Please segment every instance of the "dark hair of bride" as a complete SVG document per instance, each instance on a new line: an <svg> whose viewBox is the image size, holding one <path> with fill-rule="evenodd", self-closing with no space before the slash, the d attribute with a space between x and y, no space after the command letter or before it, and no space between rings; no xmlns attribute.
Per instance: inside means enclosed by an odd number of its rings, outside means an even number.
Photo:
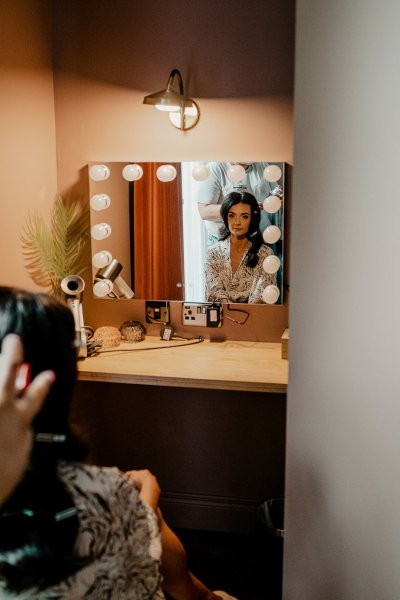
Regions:
<svg viewBox="0 0 400 600"><path fill-rule="evenodd" d="M83 562L74 555L74 546L78 533L79 523L77 515L78 508L57 474L58 463L64 460L83 461L87 452L72 432L69 422L70 403L76 380L76 350L74 346L75 331L73 315L67 305L46 294L36 294L8 287L0 287L0 342L7 333L16 333L21 337L24 348L24 362L30 363L32 379L42 370L51 369L56 373L56 378L42 408L33 423L34 439L48 441L34 441L29 465L21 482L0 509L0 579L7 590L16 594L29 589L43 590L62 581L82 567Z"/></svg>
<svg viewBox="0 0 400 600"><path fill-rule="evenodd" d="M253 269L258 264L258 252L263 243L262 235L259 228L261 219L260 208L256 199L250 192L231 192L226 197L221 205L220 213L224 224L221 226L219 240L225 240L231 235L228 224L228 214L232 206L241 203L249 205L251 210L251 215L249 228L247 233L247 237L251 243L246 255L245 264Z"/></svg>

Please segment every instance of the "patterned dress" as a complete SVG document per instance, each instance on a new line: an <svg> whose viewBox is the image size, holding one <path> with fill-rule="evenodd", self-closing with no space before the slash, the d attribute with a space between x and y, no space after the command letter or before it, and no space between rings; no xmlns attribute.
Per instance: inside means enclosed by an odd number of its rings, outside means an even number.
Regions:
<svg viewBox="0 0 400 600"><path fill-rule="evenodd" d="M262 245L258 252L259 259L257 265L253 268L245 266L245 254L252 244L248 241L248 246L236 271L232 271L230 255L230 237L216 243L207 250L205 262L205 283L206 301L213 301L239 303L250 303L262 301L262 293L266 286L272 284L276 285L276 275L267 274L262 267L265 257L274 253L267 245Z"/></svg>
<svg viewBox="0 0 400 600"><path fill-rule="evenodd" d="M84 465L80 463L62 463L59 467L59 473L79 510L80 529L76 545L77 554L84 558L90 558L91 562L62 583L41 592L29 590L15 596L0 587L0 599L18 598L18 600L77 600L81 599L100 600L159 600L166 599L161 589L160 559L161 555L161 546L158 522L155 512L141 501L137 491L117 468L102 468Z"/></svg>

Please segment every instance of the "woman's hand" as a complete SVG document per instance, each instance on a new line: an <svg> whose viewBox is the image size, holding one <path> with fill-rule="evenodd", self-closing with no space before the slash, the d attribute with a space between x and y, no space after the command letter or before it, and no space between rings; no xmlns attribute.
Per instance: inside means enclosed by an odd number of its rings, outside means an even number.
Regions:
<svg viewBox="0 0 400 600"><path fill-rule="evenodd" d="M0 358L0 469L1 473L0 484L0 504L4 501L20 480L27 466L32 445L32 435L31 422L41 407L55 378L55 374L51 370L40 373L30 384L29 379L29 366L22 364L23 354L23 347L20 339L17 335L9 334L3 340Z"/></svg>
<svg viewBox="0 0 400 600"><path fill-rule="evenodd" d="M125 477L136 487L139 492L139 496L143 502L149 505L156 512L161 491L156 478L149 470L145 469L143 470L133 470L125 472Z"/></svg>

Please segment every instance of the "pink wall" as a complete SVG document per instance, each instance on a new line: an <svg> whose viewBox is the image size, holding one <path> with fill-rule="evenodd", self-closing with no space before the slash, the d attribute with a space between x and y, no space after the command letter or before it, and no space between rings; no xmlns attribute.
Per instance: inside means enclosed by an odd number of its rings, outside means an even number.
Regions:
<svg viewBox="0 0 400 600"><path fill-rule="evenodd" d="M2 86L0 119L2 139L0 148L3 234L0 240L0 252L9 259L1 265L1 282L35 288L25 270L18 236L28 211L34 207L47 214L57 190L56 163L59 192L80 191L87 202L86 164L98 160L215 160L230 159L292 161L292 97L294 34L294 0L248 0L193 3L179 0L172 5L161 0L151 3L117 0L111 4L88 0L84 4L60 0L53 5L47 0L24 0L16 4L7 0L0 5L1 29L7 33L0 40L0 73ZM185 133L174 129L165 116L142 104L143 95L164 87L170 70L179 67L185 79L187 92L199 102L202 118L195 129ZM287 324L287 308L281 307L253 307L254 317L243 328L227 322L218 334L226 337L277 340ZM84 301L85 321L95 327L104 324L118 325L127 318L144 319L144 302L120 302L116 312L114 303L96 300L86 291ZM54 12L54 94L53 98L51 6ZM179 313L175 325L179 327Z"/></svg>
<svg viewBox="0 0 400 600"><path fill-rule="evenodd" d="M1 84L0 105L0 163L1 167L0 188L2 233L0 237L0 253L1 257L0 280L1 284L18 285L35 289L34 284L25 271L19 237L28 211L35 207L46 214L57 190L56 156L52 56L52 35L50 2L46 0L23 0L16 3L9 0L3 0L0 4L1 35L0 40L0 80Z"/></svg>
<svg viewBox="0 0 400 600"><path fill-rule="evenodd" d="M56 52L55 88L59 186L62 193L74 188L87 196L88 190L85 167L89 161L230 159L292 161L293 11L293 1L280 2L263 0L192 3L180 0L172 5L163 1L148 3L118 1L110 5L90 0L80 4L61 0L57 3L55 44ZM164 88L170 71L174 66L180 69L187 84L186 91L199 102L202 117L195 129L185 133L174 129L165 116L142 104L143 95ZM277 341L287 324L287 305L280 307L254 307L246 328L227 322L216 336ZM118 325L127 318L144 319L144 302L120 302L116 312L115 303L94 300L88 291L85 298L85 319L94 327L105 324ZM172 309L174 327L182 330L179 306Z"/></svg>

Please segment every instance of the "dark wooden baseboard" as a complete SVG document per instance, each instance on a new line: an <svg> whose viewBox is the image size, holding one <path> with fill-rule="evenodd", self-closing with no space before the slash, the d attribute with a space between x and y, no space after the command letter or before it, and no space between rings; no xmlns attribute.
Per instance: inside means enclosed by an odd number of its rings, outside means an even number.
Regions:
<svg viewBox="0 0 400 600"><path fill-rule="evenodd" d="M250 534L254 533L255 513L257 503L244 498L199 494L166 491L161 494L160 506L168 522L172 527L245 534Z"/></svg>

